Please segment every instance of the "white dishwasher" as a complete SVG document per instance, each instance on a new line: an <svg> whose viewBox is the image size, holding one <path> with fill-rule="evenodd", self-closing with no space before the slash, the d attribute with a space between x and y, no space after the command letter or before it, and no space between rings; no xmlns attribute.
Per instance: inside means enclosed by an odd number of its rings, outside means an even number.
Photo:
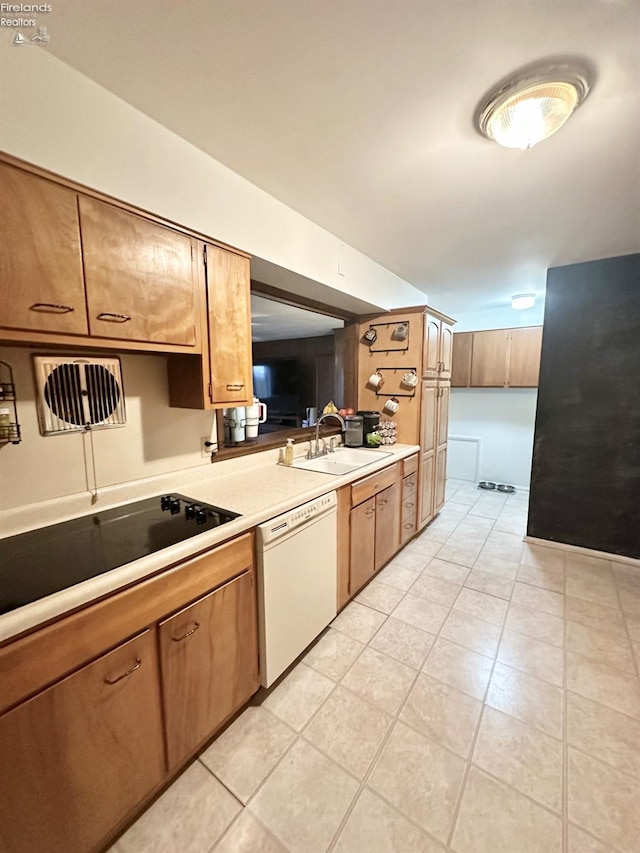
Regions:
<svg viewBox="0 0 640 853"><path fill-rule="evenodd" d="M260 636L261 684L268 688L321 632L337 614L337 507L336 493L332 492L296 508L258 527L258 596Z"/></svg>

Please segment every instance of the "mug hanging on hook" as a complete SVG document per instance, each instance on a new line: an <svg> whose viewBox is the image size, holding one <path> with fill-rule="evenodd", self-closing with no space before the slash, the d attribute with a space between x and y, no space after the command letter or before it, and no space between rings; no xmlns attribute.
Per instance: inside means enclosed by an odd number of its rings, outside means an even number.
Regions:
<svg viewBox="0 0 640 853"><path fill-rule="evenodd" d="M364 333L363 338L366 342L370 344L374 343L377 339L377 333L374 328L371 327Z"/></svg>
<svg viewBox="0 0 640 853"><path fill-rule="evenodd" d="M401 382L406 387L414 388L418 385L419 378L416 372L412 370L407 372L403 374Z"/></svg>
<svg viewBox="0 0 640 853"><path fill-rule="evenodd" d="M409 322L402 322L395 328L391 336L393 340L400 341L404 341L408 338L409 332Z"/></svg>
<svg viewBox="0 0 640 853"><path fill-rule="evenodd" d="M399 400L395 397L386 400L383 409L383 411L387 412L391 414L395 414L399 408Z"/></svg>

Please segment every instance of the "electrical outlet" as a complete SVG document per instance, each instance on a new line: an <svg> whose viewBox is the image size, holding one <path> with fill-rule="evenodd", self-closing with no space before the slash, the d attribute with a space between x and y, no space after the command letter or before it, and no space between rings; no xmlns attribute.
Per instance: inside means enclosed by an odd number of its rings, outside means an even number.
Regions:
<svg viewBox="0 0 640 853"><path fill-rule="evenodd" d="M201 453L202 458L210 458L212 450L205 445L210 441L210 436L204 436L206 437L201 437L200 441L200 445Z"/></svg>

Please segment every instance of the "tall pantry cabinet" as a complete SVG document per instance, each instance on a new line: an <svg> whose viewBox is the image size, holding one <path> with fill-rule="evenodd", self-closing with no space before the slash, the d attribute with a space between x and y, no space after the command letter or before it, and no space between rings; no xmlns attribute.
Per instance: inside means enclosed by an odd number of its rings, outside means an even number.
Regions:
<svg viewBox="0 0 640 853"><path fill-rule="evenodd" d="M397 422L397 439L400 443L420 445L417 493L418 501L417 531L429 523L442 508L445 496L448 418L451 381L454 320L429 307L416 307L405 310L397 309L384 314L362 318L359 327L357 380L358 384L357 403L359 409L380 411L381 417ZM382 388L373 388L367 380L377 371L385 378ZM383 410L387 399L396 399L399 405L396 413L389 414ZM403 383L405 373L415 373L419 379L414 388ZM372 343L364 335L372 329L377 333Z"/></svg>

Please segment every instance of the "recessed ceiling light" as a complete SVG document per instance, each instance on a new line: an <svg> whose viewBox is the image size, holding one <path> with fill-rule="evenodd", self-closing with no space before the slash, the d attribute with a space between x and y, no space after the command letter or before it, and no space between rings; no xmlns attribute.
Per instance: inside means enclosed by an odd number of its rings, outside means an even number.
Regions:
<svg viewBox="0 0 640 853"><path fill-rule="evenodd" d="M530 67L500 84L483 99L476 115L476 126L483 135L505 147L527 149L546 139L559 130L585 98L589 90L588 72L580 65L568 62L553 62Z"/></svg>
<svg viewBox="0 0 640 853"><path fill-rule="evenodd" d="M511 297L511 306L513 309L520 310L530 308L535 305L535 294L520 294Z"/></svg>

